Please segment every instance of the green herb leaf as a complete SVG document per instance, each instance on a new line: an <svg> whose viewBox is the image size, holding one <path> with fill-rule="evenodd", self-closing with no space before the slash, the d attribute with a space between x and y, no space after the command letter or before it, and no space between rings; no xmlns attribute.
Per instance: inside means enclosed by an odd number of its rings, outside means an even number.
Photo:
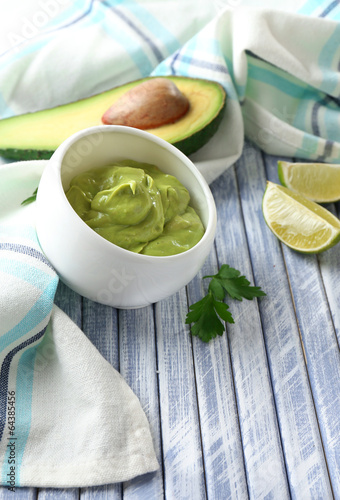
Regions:
<svg viewBox="0 0 340 500"><path fill-rule="evenodd" d="M218 335L223 335L224 331L224 326L219 317L221 312L226 319L228 306L221 302L216 301L212 293L208 291L208 294L202 299L191 306L190 307L191 312L189 312L186 319L186 323L194 323L191 329L192 335L197 336L205 342L207 342Z"/></svg>
<svg viewBox="0 0 340 500"><path fill-rule="evenodd" d="M37 192L38 188L35 189L35 190L30 197L29 197L23 201L21 203L22 206L27 205L35 201L36 200Z"/></svg>
<svg viewBox="0 0 340 500"><path fill-rule="evenodd" d="M235 323L228 306L224 301L226 295L238 300L246 299L250 300L255 297L265 296L266 294L258 287L250 286L250 282L243 276L241 276L239 271L225 264L223 264L217 274L208 276L204 276L204 278L211 278L207 295L200 300L189 307L189 311L186 318L186 324L192 324L191 329L191 334L198 337L205 342L209 342L214 337L223 335L224 331L224 326L221 319L229 323Z"/></svg>
<svg viewBox="0 0 340 500"><path fill-rule="evenodd" d="M251 300L255 297L265 296L266 294L262 291L260 287L250 286L250 282L244 276L240 276L240 272L224 263L216 275L210 276L206 276L212 278L212 282L210 284L216 280L217 280L219 284L224 290L228 294L233 298L241 301L244 297L244 299ZM217 285L213 285L214 287Z"/></svg>

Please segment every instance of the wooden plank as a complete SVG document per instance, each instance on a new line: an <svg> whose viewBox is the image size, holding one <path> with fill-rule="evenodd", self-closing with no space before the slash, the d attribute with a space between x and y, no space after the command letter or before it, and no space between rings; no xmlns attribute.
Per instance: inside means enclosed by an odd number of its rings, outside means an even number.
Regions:
<svg viewBox="0 0 340 500"><path fill-rule="evenodd" d="M187 300L185 287L179 292L155 305L158 367L159 374L160 408L164 473L164 480L165 498L170 499L191 499L200 500L206 498L206 494L198 413L191 338L185 322L187 311Z"/></svg>
<svg viewBox="0 0 340 500"><path fill-rule="evenodd" d="M252 186L252 191L257 199L258 216L254 218L254 211L245 216L252 220L253 228L248 233L255 276L258 283L262 283L271 301L260 301L261 316L265 334L267 350L271 367L276 404L279 417L283 445L292 494L296 498L333 498L327 470L312 393L304 359L305 342L301 343L300 336L294 310L294 305L289 297L288 287L292 286L294 295L303 287L304 291L302 301L295 305L299 319L302 315L308 321L309 312L305 307L309 302L309 288L318 278L317 269L314 265L306 275L302 268L315 257L304 256L292 251L286 252L287 247L282 246L266 226L261 213L261 200L264 190L264 180L262 186ZM266 156L267 177L274 182L278 182L277 173L277 158ZM260 171L261 155L257 150L251 150L248 165L252 164ZM247 188L247 178L251 175L247 167L240 178L240 193L250 192ZM325 302L319 312L322 318L327 311ZM288 260L295 259L295 265L290 265L286 262L288 253ZM265 256L266 266L260 262ZM286 260L282 261L282 248ZM286 273L286 264L288 268L289 282Z"/></svg>
<svg viewBox="0 0 340 500"><path fill-rule="evenodd" d="M227 333L211 341L207 344L196 338L193 339L194 362L197 385L199 412L204 458L204 464L208 498L215 499L247 500L248 495L243 453L238 418ZM189 304L193 304L202 298L207 292L209 280L202 280L202 276L215 274L217 270L217 263L215 249L213 249L201 271L191 282L187 287Z"/></svg>
<svg viewBox="0 0 340 500"><path fill-rule="evenodd" d="M46 488L38 490L38 500L78 500L79 496L79 492L78 488L57 489L55 488Z"/></svg>
<svg viewBox="0 0 340 500"><path fill-rule="evenodd" d="M104 305L100 304L84 298L83 300L82 321L82 329L85 334L106 360L117 370L119 370L119 351L118 328L118 316L117 309Z"/></svg>
<svg viewBox="0 0 340 500"><path fill-rule="evenodd" d="M321 274L328 302L333 323L337 337L339 347L340 345L340 282L339 278L340 270L340 242L338 245L319 255L318 258ZM331 211L334 215L339 217L340 211L339 209L338 212L336 204L324 207ZM340 208L340 203L337 203L338 207Z"/></svg>
<svg viewBox="0 0 340 500"><path fill-rule="evenodd" d="M89 488L80 488L80 500L114 500L122 498L121 487L121 483L118 484L97 486Z"/></svg>
<svg viewBox="0 0 340 500"><path fill-rule="evenodd" d="M69 288L61 281L59 282L55 297L55 304L61 309L82 329L82 297L78 294Z"/></svg>
<svg viewBox="0 0 340 500"><path fill-rule="evenodd" d="M161 443L159 413L159 404L156 347L155 337L154 314L153 307L149 306L135 310L119 310L120 372L138 398L140 402L148 420L158 461L160 465L159 471L138 477L123 484L123 494L125 500L147 500L163 498L163 484Z"/></svg>
<svg viewBox="0 0 340 500"><path fill-rule="evenodd" d="M340 497L339 461L340 439L340 355L337 340L320 277L316 257L295 254L287 248L284 252L295 304L302 339L307 361L307 367L320 428L329 471L335 496Z"/></svg>
<svg viewBox="0 0 340 500"><path fill-rule="evenodd" d="M82 299L82 329L89 339L95 346L105 359L117 370L119 370L119 352L118 329L118 314L116 309L111 307L99 304L84 298ZM122 485L119 483L117 484L98 486L80 489L80 500L98 500L110 498L110 500L120 500L122 497Z"/></svg>
<svg viewBox="0 0 340 500"><path fill-rule="evenodd" d="M14 492L7 489L9 488L0 486L0 500L36 500L37 498L37 492L36 488L16 488Z"/></svg>
<svg viewBox="0 0 340 500"><path fill-rule="evenodd" d="M236 324L228 325L228 335L235 388L249 493L250 498L277 498L284 499L290 497L283 456L266 352L257 301L237 301L227 299ZM234 169L229 169L212 187L218 209L219 219L216 241L217 254L219 265L226 263L237 269L253 283L252 271L239 200L238 189ZM251 198L253 177L249 177L248 182L249 199L243 201L254 214L254 206ZM253 161L246 150L242 162L238 164L236 170L244 168L246 163Z"/></svg>

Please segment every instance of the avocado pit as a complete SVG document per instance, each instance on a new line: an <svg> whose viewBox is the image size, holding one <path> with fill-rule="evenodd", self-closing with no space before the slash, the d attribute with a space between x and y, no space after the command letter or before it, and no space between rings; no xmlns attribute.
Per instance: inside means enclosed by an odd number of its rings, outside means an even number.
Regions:
<svg viewBox="0 0 340 500"><path fill-rule="evenodd" d="M189 99L183 94L173 82L165 78L153 78L134 87L117 100L102 116L102 123L112 125L123 125L145 130L155 128L175 122L184 116L188 111L190 107Z"/></svg>

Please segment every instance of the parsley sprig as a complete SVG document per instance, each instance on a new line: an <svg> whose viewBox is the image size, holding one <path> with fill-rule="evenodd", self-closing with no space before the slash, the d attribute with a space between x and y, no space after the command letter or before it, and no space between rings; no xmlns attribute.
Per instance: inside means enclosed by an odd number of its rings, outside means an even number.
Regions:
<svg viewBox="0 0 340 500"><path fill-rule="evenodd" d="M36 201L37 193L38 188L36 188L30 197L29 197L21 202L21 205L27 205L35 201Z"/></svg>
<svg viewBox="0 0 340 500"><path fill-rule="evenodd" d="M229 323L234 323L234 320L229 310L229 306L223 301L228 294L231 298L241 301L244 299L251 300L255 297L265 296L266 294L258 287L250 286L250 282L244 276L240 276L240 272L226 264L223 264L217 274L205 276L203 278L211 278L206 296L189 307L190 312L186 316L186 324L192 324L191 329L192 335L199 337L202 341L207 342L219 335L223 335L225 329L221 319Z"/></svg>

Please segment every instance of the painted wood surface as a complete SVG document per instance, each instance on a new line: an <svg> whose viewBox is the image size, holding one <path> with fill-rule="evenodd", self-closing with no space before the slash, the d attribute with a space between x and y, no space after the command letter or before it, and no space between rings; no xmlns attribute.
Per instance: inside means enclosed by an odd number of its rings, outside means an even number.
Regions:
<svg viewBox="0 0 340 500"><path fill-rule="evenodd" d="M276 168L277 158L266 155L247 143L242 158L211 185L218 211L218 224L215 245L203 268L187 287L162 302L137 310L117 310L85 300L60 283L55 301L81 328L102 354L122 375L140 400L149 421L160 468L158 472L121 484L67 490L22 488L13 493L1 487L0 499L45 500L103 499L174 500L320 499L326 500L340 497L340 245L318 256L302 256L282 245L270 232L262 218L261 203L267 179L278 183ZM185 320L189 305L200 299L207 290L208 280L202 280L202 276L214 274L222 263L228 263L265 291L267 296L251 301L227 301L236 323L228 326L225 335L206 344L190 336ZM326 207L339 217L340 203Z"/></svg>

